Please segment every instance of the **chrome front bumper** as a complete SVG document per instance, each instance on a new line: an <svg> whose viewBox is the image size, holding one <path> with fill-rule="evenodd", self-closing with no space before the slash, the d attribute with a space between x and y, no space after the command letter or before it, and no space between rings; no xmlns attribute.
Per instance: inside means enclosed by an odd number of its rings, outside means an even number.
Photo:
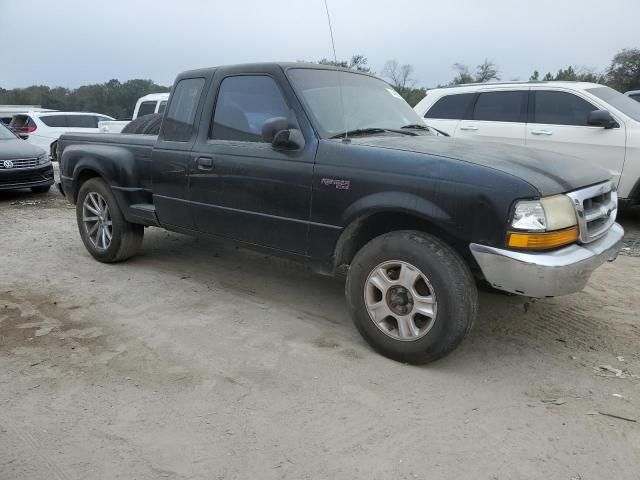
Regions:
<svg viewBox="0 0 640 480"><path fill-rule="evenodd" d="M584 288L592 272L606 261L612 261L617 257L625 230L616 222L605 235L597 240L583 245L576 244L550 252L528 253L501 249L472 243L470 247L472 253L487 281L495 288L517 294L533 297L559 296L576 292Z"/></svg>

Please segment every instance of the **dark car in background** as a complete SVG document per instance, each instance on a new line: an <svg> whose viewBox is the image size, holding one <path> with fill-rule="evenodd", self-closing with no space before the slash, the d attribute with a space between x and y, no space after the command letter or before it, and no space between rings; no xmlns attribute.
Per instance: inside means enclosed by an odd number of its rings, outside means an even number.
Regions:
<svg viewBox="0 0 640 480"><path fill-rule="evenodd" d="M0 190L8 190L29 188L35 193L46 193L54 182L53 168L48 155L44 150L21 139L0 123Z"/></svg>

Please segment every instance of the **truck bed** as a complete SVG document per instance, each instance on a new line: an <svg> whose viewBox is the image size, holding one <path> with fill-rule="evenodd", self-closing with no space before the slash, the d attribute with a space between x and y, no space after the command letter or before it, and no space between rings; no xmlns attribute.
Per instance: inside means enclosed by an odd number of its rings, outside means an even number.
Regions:
<svg viewBox="0 0 640 480"><path fill-rule="evenodd" d="M157 135L124 134L100 133L69 133L61 136L59 142L59 147L61 151L69 145L79 146L86 145L103 145L113 147L121 147L134 154L135 164L135 170L138 174L139 187L146 189L151 189L151 152L157 141Z"/></svg>

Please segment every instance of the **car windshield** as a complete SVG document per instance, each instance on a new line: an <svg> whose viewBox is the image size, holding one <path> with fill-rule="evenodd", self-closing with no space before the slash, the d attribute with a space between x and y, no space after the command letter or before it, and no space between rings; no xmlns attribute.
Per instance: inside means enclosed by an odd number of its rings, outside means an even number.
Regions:
<svg viewBox="0 0 640 480"><path fill-rule="evenodd" d="M603 86L595 88L587 89L588 92L608 103L621 112L636 121L640 121L640 103L627 96L626 96L611 88Z"/></svg>
<svg viewBox="0 0 640 480"><path fill-rule="evenodd" d="M400 129L409 125L423 126L424 122L398 93L386 83L376 78L365 75L333 70L296 68L288 71L289 77L315 121L322 137L331 137L343 133L347 130L384 129Z"/></svg>
<svg viewBox="0 0 640 480"><path fill-rule="evenodd" d="M10 131L1 123L0 124L0 140L11 140L11 139L15 140L17 137Z"/></svg>

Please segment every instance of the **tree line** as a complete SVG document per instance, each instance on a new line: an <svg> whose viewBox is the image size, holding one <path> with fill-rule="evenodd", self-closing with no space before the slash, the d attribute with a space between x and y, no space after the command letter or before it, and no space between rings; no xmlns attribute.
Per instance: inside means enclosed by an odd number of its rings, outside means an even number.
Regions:
<svg viewBox="0 0 640 480"><path fill-rule="evenodd" d="M7 90L0 87L0 104L19 105L40 105L44 108L65 111L80 111L102 113L118 119L131 119L137 99L143 95L170 91L170 87L162 86L157 84L151 80L137 79L130 80L122 83L118 80L113 79L105 83L88 85L73 89L61 87L51 87L40 85Z"/></svg>
<svg viewBox="0 0 640 480"><path fill-rule="evenodd" d="M37 85L24 88L8 89L0 88L0 104L25 105L40 105L45 108L67 111L88 111L106 114L118 119L131 118L136 101L139 97L151 93L169 92L170 87L159 85L151 80L137 79L124 82L114 79L105 83L88 85L73 89ZM535 69L528 80L536 81L566 80L592 82L607 85L621 92L640 89L640 49L624 49L614 55L608 67L601 71L571 65L554 73L548 72L543 76ZM419 86L414 74L415 70L412 64L402 64L395 58L385 63L379 75L388 81L412 107L426 95L427 89ZM455 74L451 81L438 87L465 83L497 81L501 80L499 68L493 61L486 59L472 71L466 64L454 63L452 67ZM356 54L349 59L336 61L323 58L314 63L333 65L368 73L375 74L364 55Z"/></svg>

